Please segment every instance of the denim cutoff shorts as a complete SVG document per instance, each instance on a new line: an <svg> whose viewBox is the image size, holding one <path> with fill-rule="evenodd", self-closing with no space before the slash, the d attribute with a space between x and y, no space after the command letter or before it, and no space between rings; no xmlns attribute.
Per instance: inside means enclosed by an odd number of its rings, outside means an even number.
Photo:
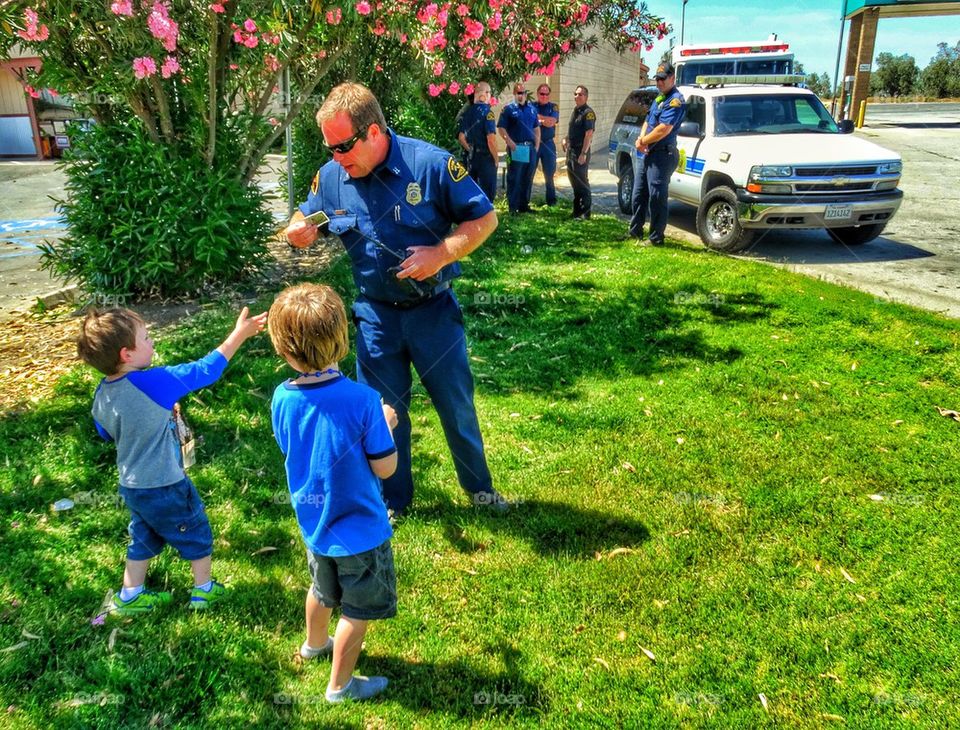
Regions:
<svg viewBox="0 0 960 730"><path fill-rule="evenodd" d="M131 560L145 560L158 555L167 543L175 548L183 559L191 561L212 555L213 541L212 531L201 499L192 481L186 477L180 482L167 486L151 488L134 488L120 487L120 493L131 514L128 530L131 540L127 550L127 558Z"/></svg>

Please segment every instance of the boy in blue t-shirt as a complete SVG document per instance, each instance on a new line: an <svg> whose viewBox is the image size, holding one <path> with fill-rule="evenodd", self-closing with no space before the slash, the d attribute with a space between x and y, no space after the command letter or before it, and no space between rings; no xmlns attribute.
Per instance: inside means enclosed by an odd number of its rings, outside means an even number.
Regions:
<svg viewBox="0 0 960 730"><path fill-rule="evenodd" d="M185 471L173 413L177 400L216 381L240 345L265 327L266 312L252 318L244 306L233 331L220 346L199 361L173 366L150 368L155 348L142 318L130 309L90 310L84 321L78 343L78 357L107 376L97 386L92 411L97 432L105 439L116 443L121 495L131 514L129 543L121 593L113 596L109 614L132 615L148 612L171 601L171 593L146 590L144 584L149 563L168 543L190 562L195 584L189 608L203 610L223 597L227 589L211 577L212 532L200 496Z"/></svg>
<svg viewBox="0 0 960 730"><path fill-rule="evenodd" d="M387 678L353 676L369 620L393 617L396 613L396 580L390 540L392 532L379 480L388 477L396 470L397 454L391 431L398 421L393 408L382 404L379 394L368 386L351 381L338 370L338 362L349 353L346 310L340 297L329 287L303 283L280 292L269 311L271 340L277 353L300 375L277 386L271 403L274 435L285 458L285 467L292 504L306 547L312 586L306 597L306 639L299 652L306 659L332 654L331 676L325 695L330 702L374 697L386 688ZM329 637L329 625L334 607L342 609L334 640Z"/></svg>

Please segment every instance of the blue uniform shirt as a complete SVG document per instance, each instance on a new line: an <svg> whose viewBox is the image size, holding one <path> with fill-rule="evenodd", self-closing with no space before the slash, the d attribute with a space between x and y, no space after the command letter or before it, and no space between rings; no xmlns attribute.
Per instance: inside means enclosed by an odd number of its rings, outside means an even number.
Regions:
<svg viewBox="0 0 960 730"><path fill-rule="evenodd" d="M497 126L505 129L510 138L517 144L534 142L534 129L540 126L535 105L529 102L521 106L514 101L504 107L500 115Z"/></svg>
<svg viewBox="0 0 960 730"><path fill-rule="evenodd" d="M660 124L670 124L673 128L667 136L655 144L652 148L667 147L676 147L676 140L680 125L684 119L686 107L685 99L675 86L671 91L667 92L661 101L659 95L651 106L647 119L647 133L649 133Z"/></svg>
<svg viewBox="0 0 960 730"><path fill-rule="evenodd" d="M455 224L480 218L494 207L464 167L447 152L420 140L399 136L389 129L390 149L384 162L364 178L351 178L338 163L331 161L325 164L314 179L310 194L300 209L305 216L322 209L330 217L330 232L339 237L351 258L354 279L359 292L370 299L391 303L414 301L420 298L397 280L395 274L388 271L408 256L406 247L438 245ZM442 269L436 276L444 283L460 275L459 262ZM371 238L381 242L389 252L374 244Z"/></svg>
<svg viewBox="0 0 960 730"><path fill-rule="evenodd" d="M536 107L538 116L552 117L558 121L560 116L559 107L555 102L548 102L543 104L537 104ZM556 125L550 127L542 126L541 131L541 142L546 142L551 141L555 138L556 130Z"/></svg>
<svg viewBox="0 0 960 730"><path fill-rule="evenodd" d="M460 118L460 126L459 131L464 133L468 143L476 150L487 150L487 134L496 134L495 117L489 105L478 102L471 105Z"/></svg>

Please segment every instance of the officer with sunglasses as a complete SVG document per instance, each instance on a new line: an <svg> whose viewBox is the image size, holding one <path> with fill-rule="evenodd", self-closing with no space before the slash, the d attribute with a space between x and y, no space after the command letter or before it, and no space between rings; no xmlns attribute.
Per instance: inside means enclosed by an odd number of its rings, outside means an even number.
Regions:
<svg viewBox="0 0 960 730"><path fill-rule="evenodd" d="M507 194L510 213L522 213L530 211L530 199L533 175L535 171L541 136L540 126L535 106L528 103L527 94L524 84L518 83L513 86L514 101L504 107L500 115L497 126L510 154L510 161L507 170Z"/></svg>
<svg viewBox="0 0 960 730"><path fill-rule="evenodd" d="M550 101L551 88L548 84L544 83L538 86L536 107L541 130L541 140L537 159L545 178L545 202L547 206L556 205L557 199L554 179L557 165L557 154L555 141L556 127L560 117L559 108L557 103Z"/></svg>
<svg viewBox="0 0 960 730"><path fill-rule="evenodd" d="M450 284L461 272L459 260L481 246L499 224L491 202L462 165L447 152L425 142L398 135L388 128L379 104L369 89L358 83L344 83L331 90L316 117L333 159L316 174L308 197L285 231L291 245L305 248L316 241L320 231L304 217L322 210L329 219L329 232L340 237L350 257L358 295L352 309L357 331L357 380L376 389L399 416L394 436L399 454L396 473L382 483L386 505L397 517L411 505L414 489L411 465L411 364L415 368L439 415L460 484L476 505L504 512L509 506L492 485L474 403L474 386L467 353L461 310Z"/></svg>

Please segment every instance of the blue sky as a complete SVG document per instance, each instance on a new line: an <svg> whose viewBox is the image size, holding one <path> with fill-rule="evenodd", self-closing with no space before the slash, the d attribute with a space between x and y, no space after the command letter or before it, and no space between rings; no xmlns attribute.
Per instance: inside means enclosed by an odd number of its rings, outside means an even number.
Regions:
<svg viewBox="0 0 960 730"><path fill-rule="evenodd" d="M685 43L700 43L766 39L772 31L789 44L797 60L803 64L807 72L827 72L833 79L840 25L841 0L796 0L792 2L777 0L689 0L686 8ZM881 19L874 55L886 51L899 55L905 53L914 57L920 69L925 67L936 52L938 42L944 41L953 46L960 40L960 15L921 18ZM675 39L679 44L682 0L647 0L649 11L662 16L673 25ZM652 52L643 54L646 62L653 67L670 44L667 39L656 44ZM849 24L844 28L844 54Z"/></svg>

